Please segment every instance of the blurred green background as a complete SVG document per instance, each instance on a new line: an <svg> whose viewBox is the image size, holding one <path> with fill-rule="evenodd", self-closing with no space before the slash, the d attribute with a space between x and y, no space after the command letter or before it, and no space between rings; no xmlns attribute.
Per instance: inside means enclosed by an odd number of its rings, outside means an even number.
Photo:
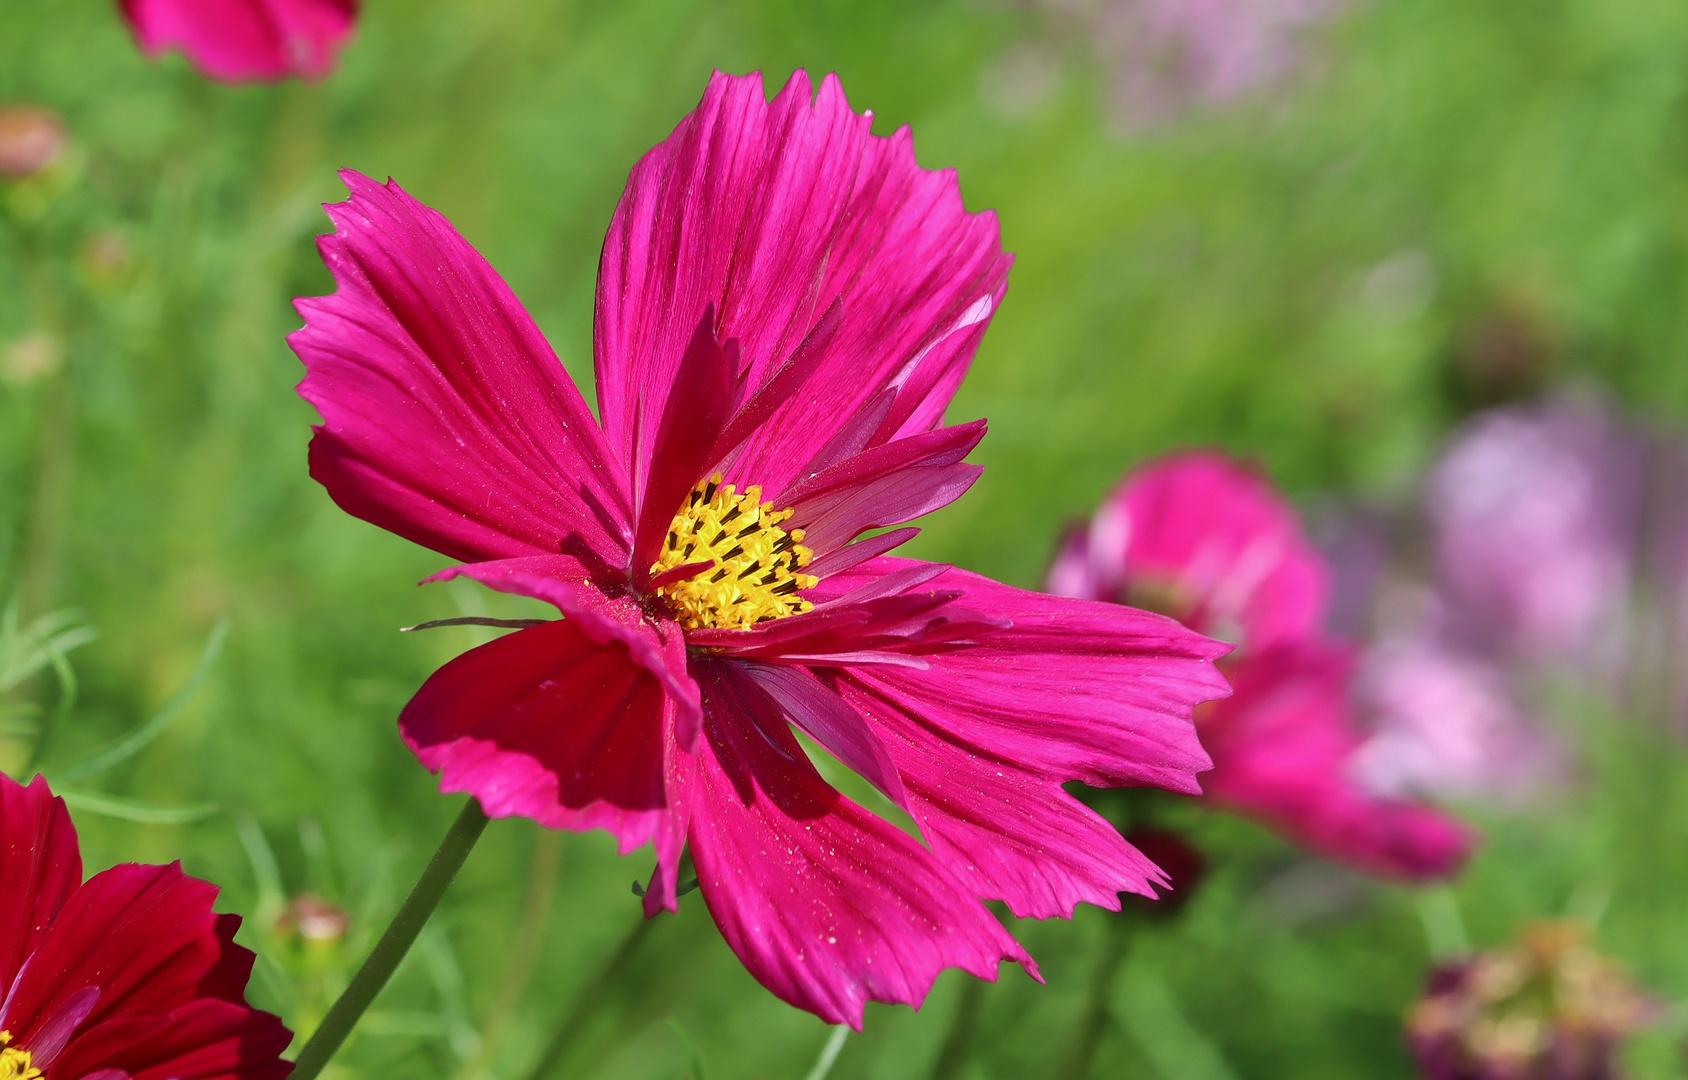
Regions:
<svg viewBox="0 0 1688 1080"><path fill-rule="evenodd" d="M322 84L227 88L200 79L180 57L146 63L104 0L14 0L0 5L0 101L38 101L63 116L74 146L54 178L0 190L0 565L23 622L73 606L99 636L69 653L79 693L68 707L50 665L8 691L0 767L51 774L134 731L185 685L224 618L228 640L162 734L120 763L74 782L87 864L180 859L250 919L241 939L262 951L253 1000L308 1026L408 888L456 811L396 738L396 711L432 668L479 640L467 629L401 637L398 626L464 613L524 614L513 600L465 586L413 586L444 560L341 513L305 474L313 412L291 392L303 372L282 339L299 324L288 300L331 288L312 245L345 165L399 182L445 214L506 275L582 385L589 384L591 293L601 235L631 164L697 101L710 69L835 72L882 133L910 123L922 165L956 168L969 207L995 209L1016 262L1009 293L951 415L990 417L980 484L928 524L914 551L1028 586L1037 584L1057 530L1145 455L1206 442L1259 458L1297 499L1407 500L1443 433L1470 409L1542 382L1597 380L1654 423L1688 417L1688 7L1668 0L1370 0L1323 27L1294 86L1129 135L1115 132L1104 108L1106 73L1032 8L918 0L625 0L371 0L339 72ZM951 1076L1052 1077L1095 992L1110 1015L1092 1075L1192 1080L1409 1076L1399 1025L1430 961L1426 930L1493 944L1531 915L1599 915L1599 940L1665 1000L1688 997L1688 769L1675 735L1573 702L1586 752L1572 789L1524 818L1473 807L1489 842L1451 897L1366 884L1234 821L1184 815L1215 867L1183 917L1142 931L1116 982L1091 989L1105 914L1015 927L1043 964L1043 988L1015 969L984 991L969 1057ZM493 823L420 945L335 1068L341 1077L525 1077L562 1024L572 1034L550 1077L803 1077L829 1031L760 990L721 942L697 896L632 939L648 854L617 859L605 835L549 837L523 820ZM950 973L921 1011L873 1006L833 1077L931 1076L967 980ZM349 937L311 944L276 926L286 897L308 891L349 911ZM1004 58L1033 40L1062 61L1049 92L1003 109ZM1683 1077L1680 1013L1631 1051L1636 1076Z"/></svg>

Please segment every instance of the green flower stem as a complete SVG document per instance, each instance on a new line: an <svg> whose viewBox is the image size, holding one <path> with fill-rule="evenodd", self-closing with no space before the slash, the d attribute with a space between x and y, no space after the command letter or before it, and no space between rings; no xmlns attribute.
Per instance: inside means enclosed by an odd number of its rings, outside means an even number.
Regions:
<svg viewBox="0 0 1688 1080"><path fill-rule="evenodd" d="M342 995L336 1000L299 1055L290 1080L314 1080L345 1041L361 1017L395 971L462 866L489 821L477 800L471 798L441 843L419 881Z"/></svg>
<svg viewBox="0 0 1688 1080"><path fill-rule="evenodd" d="M578 1037L598 1007L602 1004L611 985L632 960L656 924L655 918L647 918L641 915L616 950L586 987L577 994L568 1013L562 1018L552 1038L531 1070L526 1074L527 1080L542 1080L553 1073L568 1055Z"/></svg>
<svg viewBox="0 0 1688 1080"><path fill-rule="evenodd" d="M1120 912L1108 915L1106 937L1094 968L1085 1013L1080 1022L1076 1035L1055 1075L1059 1080L1082 1080L1089 1075L1097 1050L1110 1022L1110 1006L1119 973L1128 954L1140 917L1128 907Z"/></svg>
<svg viewBox="0 0 1688 1080"><path fill-rule="evenodd" d="M986 984L981 980L967 975L947 1034L931 1073L931 1080L953 1080L962 1075L971 1055Z"/></svg>

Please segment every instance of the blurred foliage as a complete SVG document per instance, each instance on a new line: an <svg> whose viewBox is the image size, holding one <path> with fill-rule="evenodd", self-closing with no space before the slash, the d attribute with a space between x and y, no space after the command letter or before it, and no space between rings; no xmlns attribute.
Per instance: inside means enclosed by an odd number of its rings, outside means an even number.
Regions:
<svg viewBox="0 0 1688 1080"><path fill-rule="evenodd" d="M75 604L102 636L75 654L81 697L43 749L48 773L120 743L189 682L209 631L230 620L223 657L174 722L99 777L105 797L138 806L214 805L220 814L173 826L76 811L89 866L180 858L250 920L242 938L262 953L253 997L308 1027L389 915L456 811L396 738L394 715L429 670L479 640L471 628L400 636L397 627L456 614L532 615L519 601L456 586L411 587L444 560L340 513L304 471L311 410L295 397L289 298L329 289L312 243L340 166L394 178L448 215L512 282L578 379L589 382L592 287L601 235L630 165L695 103L710 68L833 71L884 131L911 123L923 164L957 169L970 207L996 209L1017 262L1008 296L952 413L992 419L975 492L933 520L915 550L1028 586L1038 580L1056 529L1148 453L1212 442L1261 459L1290 491L1404 499L1442 432L1466 409L1543 380L1601 379L1641 414L1665 423L1688 415L1688 6L1654 0L1369 0L1331 26L1318 64L1291 93L1124 138L1108 131L1096 72L1074 51L1051 95L1005 114L987 106L1003 52L1040 29L1032 12L978 2L796 0L372 0L340 72L320 85L226 88L137 55L107 0L33 0L0 6L0 99L40 102L62 114L73 144L50 174L0 187L0 568L18 583L5 633L59 643L82 631L51 612ZM1600 942L1666 998L1688 998L1688 770L1677 737L1625 716L1587 715L1574 724L1590 746L1584 775L1554 806L1522 816L1481 813L1489 845L1451 899L1373 886L1295 854L1248 825L1176 811L1217 867L1179 919L1141 930L1114 986L1093 1074L1198 1078L1406 1077L1399 1022L1429 962L1425 935L1498 942L1530 915L1598 915ZM596 834L551 841L526 821L495 822L428 933L336 1067L340 1077L521 1077L571 1016L551 1077L802 1077L829 1038L824 1025L763 993L724 947L696 896L643 932L628 882L649 869ZM1109 915L1087 908L1074 921L1018 925L1048 984L1009 971L984 993L960 1076L1048 1076L1081 1016ZM966 980L949 974L921 1012L877 1007L843 1047L833 1077L925 1077L938 1059ZM1632 1054L1639 1077L1682 1077L1683 1013ZM343 939L304 940L283 915L306 892L347 913ZM52 664L4 701L53 708Z"/></svg>

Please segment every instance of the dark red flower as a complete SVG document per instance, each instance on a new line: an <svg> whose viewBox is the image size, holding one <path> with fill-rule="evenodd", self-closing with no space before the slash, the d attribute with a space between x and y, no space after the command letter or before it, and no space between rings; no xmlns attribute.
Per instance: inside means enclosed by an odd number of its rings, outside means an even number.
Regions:
<svg viewBox="0 0 1688 1080"><path fill-rule="evenodd" d="M66 808L39 776L27 788L0 774L0 1080L282 1080L293 1066L279 1057L292 1037L277 1017L248 1007L243 995L255 956L232 942L240 916L212 912L217 887L182 873L179 865L119 864L83 882L77 836Z"/></svg>

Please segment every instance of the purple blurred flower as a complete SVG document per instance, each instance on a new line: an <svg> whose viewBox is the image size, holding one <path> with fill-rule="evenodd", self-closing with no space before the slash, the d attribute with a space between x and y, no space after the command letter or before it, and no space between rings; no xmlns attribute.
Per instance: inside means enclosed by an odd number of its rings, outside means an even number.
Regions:
<svg viewBox="0 0 1688 1080"><path fill-rule="evenodd" d="M1307 31L1345 6L1347 0L1033 0L1038 7L1086 38L1098 59L1112 73L1111 104L1120 125L1130 131L1165 123L1193 107L1224 105L1285 83L1305 65Z"/></svg>
<svg viewBox="0 0 1688 1080"><path fill-rule="evenodd" d="M1596 664L1611 657L1591 655L1603 645L1620 646L1639 534L1648 460L1647 440L1598 403L1562 397L1539 405L1498 409L1480 415L1456 438L1430 477L1426 498L1435 533L1436 572L1451 631L1473 649L1528 660Z"/></svg>
<svg viewBox="0 0 1688 1080"><path fill-rule="evenodd" d="M1598 400L1569 396L1482 412L1455 435L1427 481L1426 504L1435 577L1434 596L1407 625L1387 635L1367 659L1362 691L1376 732L1356 760L1360 775L1379 792L1412 792L1517 801L1534 793L1563 770L1562 753L1531 712L1547 687L1570 676L1590 687L1616 688L1620 676L1630 677L1631 593L1638 571L1651 451L1647 437Z"/></svg>
<svg viewBox="0 0 1688 1080"><path fill-rule="evenodd" d="M1375 733L1352 759L1355 776L1376 793L1399 798L1414 794L1512 801L1525 800L1559 769L1559 756L1519 703L1507 670L1489 659L1445 645L1434 632L1384 642L1373 649L1365 661L1359 695L1368 704Z"/></svg>

